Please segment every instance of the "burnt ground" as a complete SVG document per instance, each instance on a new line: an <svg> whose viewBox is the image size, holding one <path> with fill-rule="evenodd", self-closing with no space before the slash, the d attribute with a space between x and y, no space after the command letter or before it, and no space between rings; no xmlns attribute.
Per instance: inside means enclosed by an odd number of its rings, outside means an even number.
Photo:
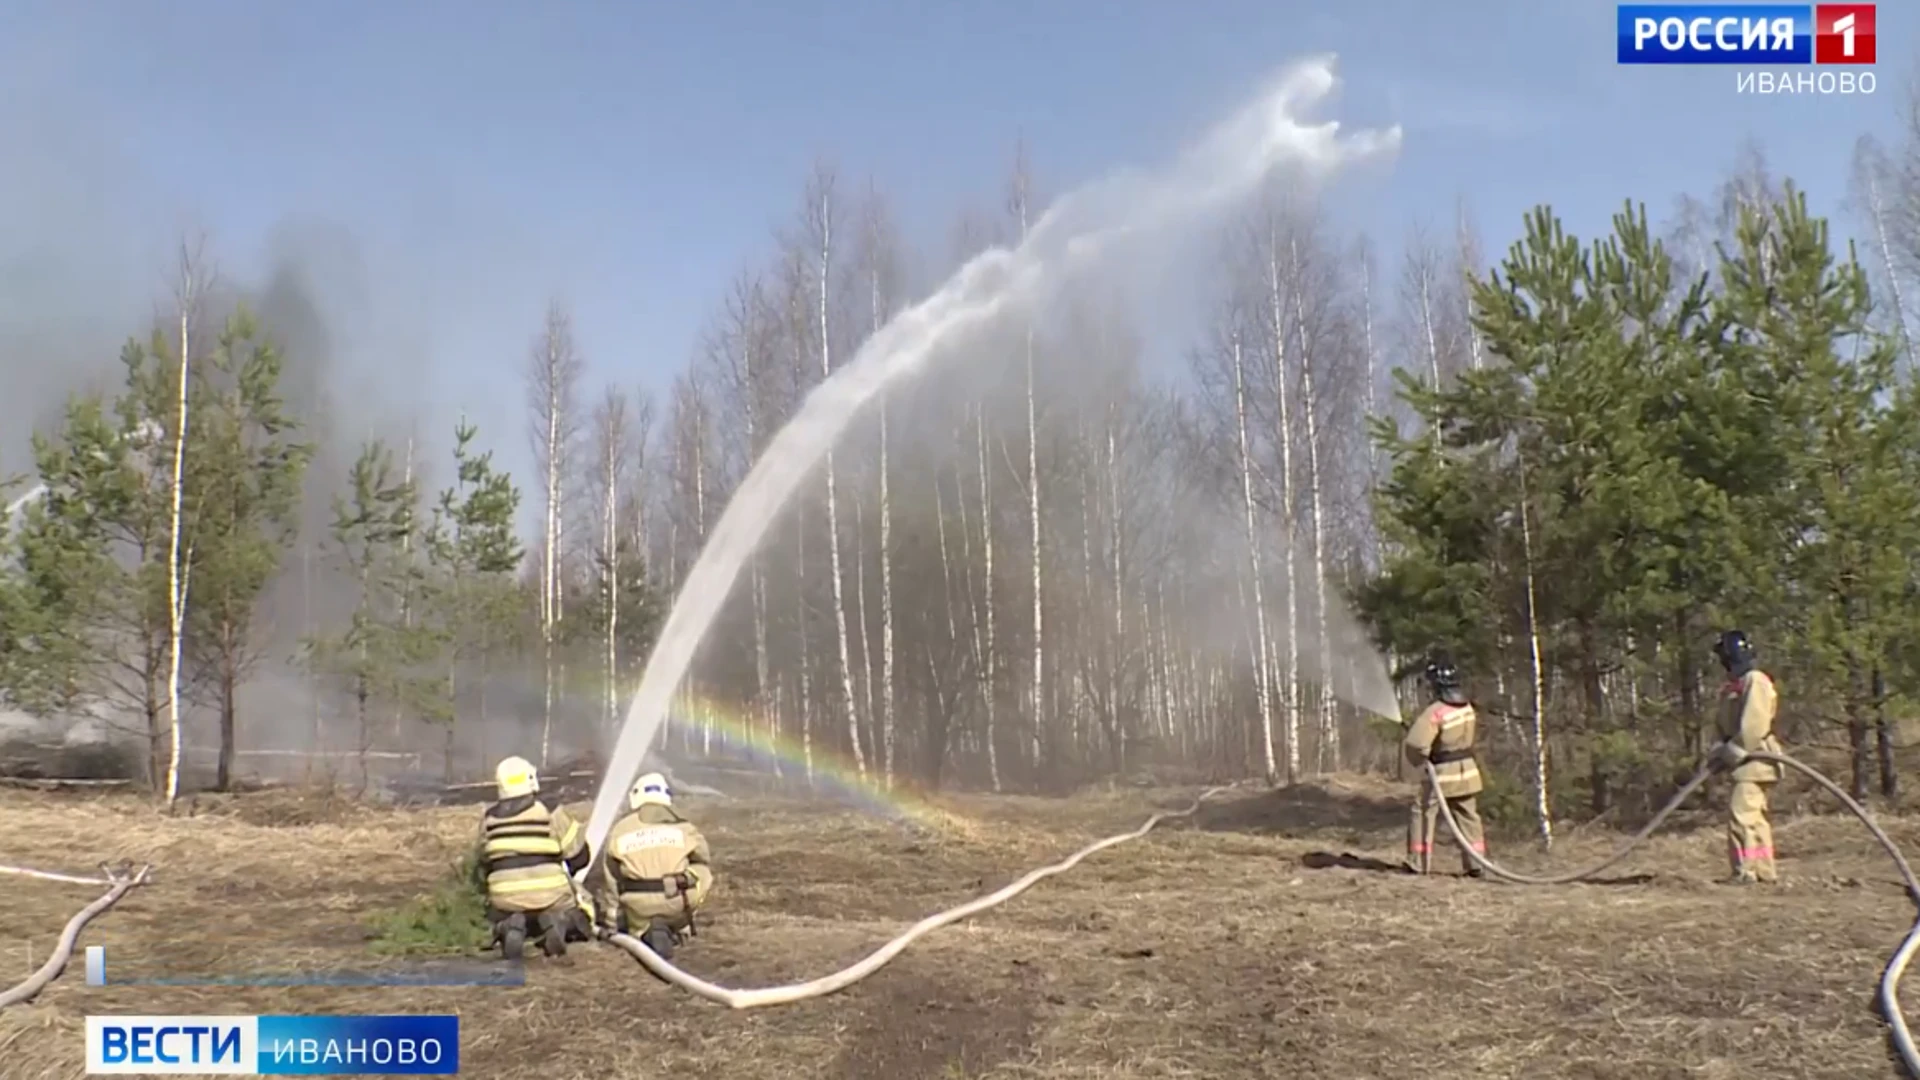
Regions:
<svg viewBox="0 0 1920 1080"><path fill-rule="evenodd" d="M1694 813L1617 868L1619 884L1526 889L1451 876L1420 880L1381 869L1397 858L1406 788L1362 779L1233 797L1040 884L1008 905L925 939L870 979L839 995L793 1006L735 1012L667 988L611 947L579 946L563 961L531 960L526 988L86 988L80 956L39 1001L0 1012L0 1075L12 1080L81 1076L86 1013L458 1012L463 1018L463 1075L546 1080L671 1075L753 1078L1219 1078L1556 1077L1578 1080L1895 1076L1871 996L1881 966L1912 917L1889 864L1851 820L1785 811L1776 822L1786 884L1770 891L1721 887L1723 840L1710 813ZM473 834L473 807L396 811L275 792L201 801L191 816L163 817L137 798L0 790L0 862L84 873L101 858L155 862L159 878L90 926L81 943L108 945L109 975L367 966L367 923L434 882ZM1150 789L1054 800L960 796L941 802L948 815L923 828L786 801L685 801L713 839L723 882L698 937L678 957L686 969L730 987L815 978L856 959L919 917L994 887L1192 793ZM23 973L97 889L0 876L9 916L0 935L0 970ZM1594 825L1562 836L1550 860L1523 836L1497 837L1497 854L1518 868L1562 867L1600 855L1620 836ZM1920 819L1891 819L1898 840L1920 841Z"/></svg>

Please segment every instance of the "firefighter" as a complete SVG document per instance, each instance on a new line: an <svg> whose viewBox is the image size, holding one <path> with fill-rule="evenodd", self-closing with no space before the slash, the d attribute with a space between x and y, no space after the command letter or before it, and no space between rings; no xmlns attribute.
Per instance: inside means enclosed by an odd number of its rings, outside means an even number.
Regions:
<svg viewBox="0 0 1920 1080"><path fill-rule="evenodd" d="M1723 743L1714 756L1722 760L1738 759L1742 752L1780 752L1781 746L1774 733L1778 694L1771 678L1756 666L1756 650L1745 633L1735 628L1721 634L1713 650L1729 676L1723 692L1720 732ZM1781 779L1781 767L1770 761L1739 761L1733 768L1728 820L1728 846L1732 884L1775 883L1778 879L1768 810L1770 787Z"/></svg>
<svg viewBox="0 0 1920 1080"><path fill-rule="evenodd" d="M586 937L590 932L589 920L579 903L573 875L585 869L591 860L582 825L563 808L540 801L538 777L532 764L520 757L507 757L496 768L497 801L485 809L480 830L480 861L485 877L489 919L504 956L511 961L521 958L529 933L537 936L548 956L563 956L569 939Z"/></svg>
<svg viewBox="0 0 1920 1080"><path fill-rule="evenodd" d="M629 813L614 824L605 841L604 888L615 896L616 929L631 934L631 927L644 927L640 940L664 959L669 959L683 932L695 933L694 916L706 900L714 883L709 844L699 829L675 811L670 786L660 773L649 773L639 778L629 792Z"/></svg>
<svg viewBox="0 0 1920 1080"><path fill-rule="evenodd" d="M1484 785L1473 751L1477 722L1475 711L1464 692L1460 675L1451 661L1443 654L1432 657L1425 668L1425 678L1436 699L1411 722L1403 743L1406 760L1417 772L1420 792L1410 811L1407 844L1407 869L1414 873L1429 874L1440 809L1439 798L1444 798L1467 844L1478 854L1486 854L1484 831L1476 800ZM1481 869L1464 850L1461 857L1468 876L1481 877ZM1424 767L1431 762L1439 783L1438 799Z"/></svg>

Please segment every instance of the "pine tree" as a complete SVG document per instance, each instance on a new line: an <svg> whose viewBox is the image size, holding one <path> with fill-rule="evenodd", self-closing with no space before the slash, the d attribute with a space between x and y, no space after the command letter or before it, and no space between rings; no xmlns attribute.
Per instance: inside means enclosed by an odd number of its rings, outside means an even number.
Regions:
<svg viewBox="0 0 1920 1080"><path fill-rule="evenodd" d="M442 674L424 701L423 719L444 727L444 769L447 782L453 781L455 741L464 669L480 668L484 694L484 664L489 653L503 644L518 618L519 596L513 576L524 554L513 527L521 495L507 474L494 470L490 453L476 453L471 445L478 429L462 420L455 433L456 482L441 493L427 537L427 549L432 572L425 594L425 607L431 614L431 631L439 647L436 662Z"/></svg>
<svg viewBox="0 0 1920 1080"><path fill-rule="evenodd" d="M1767 390L1781 464L1765 506L1773 528L1754 537L1764 557L1785 572L1766 578L1778 587L1749 590L1749 602L1763 615L1773 607L1775 635L1804 663L1798 713L1843 725L1852 753L1852 794L1864 799L1870 787L1873 748L1869 740L1881 694L1875 674L1901 630L1899 624L1920 502L1899 466L1915 432L1909 399L1892 396L1897 342L1868 326L1872 307L1867 275L1850 253L1843 263L1832 256L1826 222L1808 216L1804 194L1789 189L1781 204L1744 211L1737 230L1738 249L1723 257L1724 289L1716 299L1718 350L1730 362L1754 369Z"/></svg>
<svg viewBox="0 0 1920 1080"><path fill-rule="evenodd" d="M259 338L256 322L243 310L224 329L217 348L200 369L209 384L195 413L197 544L189 632L199 666L207 671L218 703L220 736L216 786L223 791L231 785L236 739L237 692L261 653L254 632L254 616L263 589L279 567L297 526L294 515L310 447L293 439L297 426L278 394L282 365L279 351Z"/></svg>
<svg viewBox="0 0 1920 1080"><path fill-rule="evenodd" d="M173 435L179 367L163 335L156 334L149 349L130 341L122 351L123 392L110 403L97 393L70 399L59 431L33 439L36 469L48 492L27 508L14 546L36 624L32 659L16 682L28 696L73 705L99 704L139 715L147 743L146 778L157 786L165 778L171 750L166 713L171 619L169 592ZM200 533L196 437L186 447L182 531L183 578L190 581Z"/></svg>
<svg viewBox="0 0 1920 1080"><path fill-rule="evenodd" d="M396 479L392 452L378 440L365 444L349 472L346 493L335 497L329 556L356 584L356 604L347 627L336 634L308 639L307 653L314 672L341 679L354 702L361 785L369 782L366 753L372 746L372 708L381 701L407 708L423 697L415 671L430 654L430 638L402 618L402 600L419 576L419 568L402 547L415 528L417 500L412 480Z"/></svg>

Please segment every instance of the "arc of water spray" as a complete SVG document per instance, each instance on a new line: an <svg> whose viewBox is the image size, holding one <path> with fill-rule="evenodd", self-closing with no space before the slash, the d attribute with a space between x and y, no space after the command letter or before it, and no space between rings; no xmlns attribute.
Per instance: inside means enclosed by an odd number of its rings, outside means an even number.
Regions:
<svg viewBox="0 0 1920 1080"><path fill-rule="evenodd" d="M4 517L0 517L0 524L10 525L17 514L29 503L44 497L48 492L48 485L44 482L39 482L5 506ZM141 421L128 439L128 445L138 448L149 446L162 437L164 430L158 422L150 418Z"/></svg>
<svg viewBox="0 0 1920 1080"><path fill-rule="evenodd" d="M1257 99L1217 128L1158 177L1123 176L1071 192L1048 210L1015 249L991 249L970 261L934 295L892 319L861 347L850 362L813 389L791 421L781 429L730 500L685 581L647 663L593 806L586 839L597 851L623 805L624 790L636 774L705 633L730 593L740 571L794 491L864 406L881 388L922 368L937 348L1008 313L1037 308L1085 267L1125 242L1190 224L1248 194L1282 165L1316 177L1354 160L1398 149L1400 128L1340 135L1338 123L1307 124L1297 118L1336 87L1332 55L1312 58L1287 70Z"/></svg>
<svg viewBox="0 0 1920 1080"><path fill-rule="evenodd" d="M39 483L5 506L5 518L0 520L10 524L14 517L29 503L43 496L47 490L47 486L43 483Z"/></svg>

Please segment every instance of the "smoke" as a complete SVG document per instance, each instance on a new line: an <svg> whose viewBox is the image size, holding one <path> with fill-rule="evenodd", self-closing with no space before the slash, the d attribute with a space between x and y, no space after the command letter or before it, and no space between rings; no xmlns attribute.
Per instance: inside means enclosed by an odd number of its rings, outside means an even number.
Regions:
<svg viewBox="0 0 1920 1080"><path fill-rule="evenodd" d="M240 707L242 746L306 745L313 695L292 668L302 636L346 618L352 598L332 581L325 549L331 502L363 440L382 437L399 452L416 432L437 436L419 450L425 479L447 442L455 407L442 405L434 389L426 319L458 320L460 300L423 315L417 269L440 260L445 235L392 237L424 250L389 250L384 265L372 258L355 226L267 193L266 228L246 229L249 206L214 201L214 186L184 193L168 184L181 162L142 159L136 125L82 74L105 64L103 41L125 45L129 30L95 26L85 12L63 12L29 20L0 15L0 232L0 416L0 482L27 474L28 483L0 494L9 503L31 487L33 434L55 432L72 395L122 392L121 349L172 320L174 282L182 247L197 248L214 277L197 317L200 353L233 310L245 303L284 357L282 396L314 449L298 513L298 533L280 573L266 590L255 625L261 656ZM211 711L199 707L187 716L189 744L209 745L213 734ZM428 231L470 227L466 250L486 246L485 226L463 218ZM513 433L496 429L487 435L511 445ZM235 221L225 232L208 222Z"/></svg>

